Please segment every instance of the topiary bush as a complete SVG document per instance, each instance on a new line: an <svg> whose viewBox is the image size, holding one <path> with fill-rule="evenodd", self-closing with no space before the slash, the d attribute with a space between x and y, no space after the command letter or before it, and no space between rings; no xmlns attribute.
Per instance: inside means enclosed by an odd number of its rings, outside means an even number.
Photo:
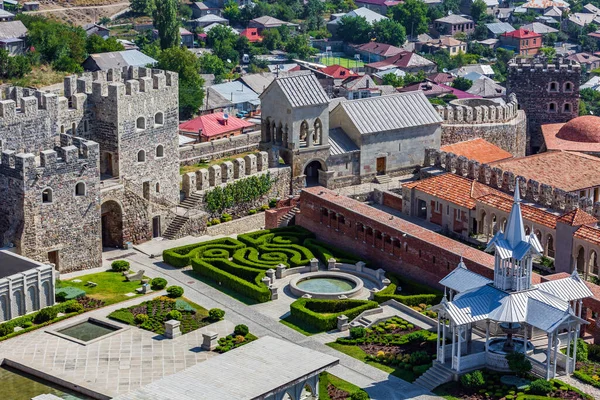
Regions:
<svg viewBox="0 0 600 400"><path fill-rule="evenodd" d="M41 310L36 314L34 318L34 323L39 324L52 320L56 318L58 313L56 309L53 307L46 307Z"/></svg>
<svg viewBox="0 0 600 400"><path fill-rule="evenodd" d="M128 271L130 267L130 263L128 261L122 260L116 260L111 263L111 267L114 272L121 272Z"/></svg>
<svg viewBox="0 0 600 400"><path fill-rule="evenodd" d="M182 318L182 314L180 311L176 310L170 310L166 315L166 321L172 320L176 320L180 321Z"/></svg>
<svg viewBox="0 0 600 400"><path fill-rule="evenodd" d="M63 291L56 293L55 298L56 302L60 303L65 302L67 297L67 293Z"/></svg>
<svg viewBox="0 0 600 400"><path fill-rule="evenodd" d="M70 303L66 306L65 311L67 313L71 313L75 312L79 313L84 311L84 309L83 305L77 302L74 302Z"/></svg>
<svg viewBox="0 0 600 400"><path fill-rule="evenodd" d="M151 282L151 289L154 290L160 290L164 289L167 285L167 283L168 283L166 279L159 277L155 278L153 278Z"/></svg>
<svg viewBox="0 0 600 400"><path fill-rule="evenodd" d="M514 373L521 376L531 371L532 367L531 362L527 359L525 354L518 352L512 352L505 356L508 362L509 369Z"/></svg>
<svg viewBox="0 0 600 400"><path fill-rule="evenodd" d="M369 400L370 398L368 394L363 390L359 390L351 394L350 399L351 400Z"/></svg>
<svg viewBox="0 0 600 400"><path fill-rule="evenodd" d="M540 395L545 395L553 391L553 383L544 379L538 379L530 383L529 389L530 393Z"/></svg>
<svg viewBox="0 0 600 400"><path fill-rule="evenodd" d="M178 286L172 286L168 287L166 291L167 291L169 297L173 298L177 298L181 297L184 293L184 289L182 287Z"/></svg>
<svg viewBox="0 0 600 400"><path fill-rule="evenodd" d="M363 327L355 327L350 329L350 337L353 339L358 339L363 338L365 337L367 333L365 328Z"/></svg>
<svg viewBox="0 0 600 400"><path fill-rule="evenodd" d="M234 218L229 214L225 213L221 215L220 222L222 222L222 223L231 221Z"/></svg>
<svg viewBox="0 0 600 400"><path fill-rule="evenodd" d="M135 314L134 320L135 324L141 325L142 323L146 322L149 318L150 317L146 314L137 314L136 316Z"/></svg>
<svg viewBox="0 0 600 400"><path fill-rule="evenodd" d="M378 307L377 303L373 301L359 300L347 299L349 300L327 300L300 298L293 302L290 306L290 313L297 320L305 323L317 329L324 331L328 331L337 328L337 317L343 314L347 316L350 321L366 310Z"/></svg>
<svg viewBox="0 0 600 400"><path fill-rule="evenodd" d="M250 209L248 212L249 215L255 215L257 212L257 210L255 209Z"/></svg>
<svg viewBox="0 0 600 400"><path fill-rule="evenodd" d="M388 272L385 276L392 282L386 288L379 291L374 294L374 300L380 303L393 299L408 306L417 306L420 304L430 305L437 304L441 301L443 293L428 286L418 283ZM398 287L402 288L401 292L419 293L407 295L396 294Z"/></svg>
<svg viewBox="0 0 600 400"><path fill-rule="evenodd" d="M215 322L223 319L225 315L225 311L221 310L223 309L215 308L211 308L213 309L210 309L208 314L210 320Z"/></svg>
<svg viewBox="0 0 600 400"><path fill-rule="evenodd" d="M269 207L272 208L276 207L277 205L278 200L276 199L270 199L268 205L269 203Z"/></svg>
<svg viewBox="0 0 600 400"><path fill-rule="evenodd" d="M241 336L245 337L249 332L249 328L246 325L242 324L238 324L240 325L236 325L234 329L234 335L237 336Z"/></svg>
<svg viewBox="0 0 600 400"><path fill-rule="evenodd" d="M466 388L480 388L485 386L486 382L483 374L479 369L470 373L464 374L460 379L461 385Z"/></svg>

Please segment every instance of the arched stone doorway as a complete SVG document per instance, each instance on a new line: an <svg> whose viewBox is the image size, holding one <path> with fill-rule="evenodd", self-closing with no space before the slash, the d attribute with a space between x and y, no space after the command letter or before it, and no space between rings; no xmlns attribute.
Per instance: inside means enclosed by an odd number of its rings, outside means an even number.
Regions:
<svg viewBox="0 0 600 400"><path fill-rule="evenodd" d="M123 216L121 206L116 201L110 200L102 204L101 209L102 233L102 247L123 247Z"/></svg>
<svg viewBox="0 0 600 400"><path fill-rule="evenodd" d="M313 160L306 165L304 169L304 174L306 177L306 187L316 186L319 185L319 170L326 171L325 164L318 160Z"/></svg>
<svg viewBox="0 0 600 400"><path fill-rule="evenodd" d="M585 266L585 261L584 248L580 246L577 252L576 263L576 269L578 273L586 278L587 278L587 272Z"/></svg>

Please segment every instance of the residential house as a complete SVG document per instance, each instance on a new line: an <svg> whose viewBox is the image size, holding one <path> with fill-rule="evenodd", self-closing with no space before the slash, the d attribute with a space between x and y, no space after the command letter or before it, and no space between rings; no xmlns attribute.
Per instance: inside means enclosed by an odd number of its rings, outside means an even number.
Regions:
<svg viewBox="0 0 600 400"><path fill-rule="evenodd" d="M406 72L405 72L398 68L392 68L386 70L380 71L373 74L372 75L372 79L379 84L383 84L383 80L386 75L391 74L395 76L395 77L402 78L406 76Z"/></svg>
<svg viewBox="0 0 600 400"><path fill-rule="evenodd" d="M96 23L91 23L83 26L83 28L86 32L86 34L88 37L92 35L96 35L101 37L105 39L109 37L110 35L110 29L107 28L101 25L95 24Z"/></svg>
<svg viewBox="0 0 600 400"><path fill-rule="evenodd" d="M520 55L525 56L533 56L537 54L542 46L542 35L531 31L521 28L512 32L506 33L500 36L500 46L506 49L511 50Z"/></svg>
<svg viewBox="0 0 600 400"><path fill-rule="evenodd" d="M206 33L206 27L217 24L224 25L228 25L230 21L217 15L212 14L208 14L201 17L189 21L191 28L195 28L200 27L204 28Z"/></svg>
<svg viewBox="0 0 600 400"><path fill-rule="evenodd" d="M559 33L558 29L556 29L539 22L532 22L534 23L526 24L521 26L522 29L534 32L543 36L552 33Z"/></svg>
<svg viewBox="0 0 600 400"><path fill-rule="evenodd" d="M498 84L492 79L485 76L480 76L479 78L474 80L472 85L466 92L473 95L483 98L492 99L503 99L506 94L506 88Z"/></svg>
<svg viewBox="0 0 600 400"><path fill-rule="evenodd" d="M40 3L38 2L26 2L24 3L23 4L23 11L39 11L40 5Z"/></svg>
<svg viewBox="0 0 600 400"><path fill-rule="evenodd" d="M259 95L241 81L234 81L213 85L207 88L206 93L205 104L202 109L205 112L226 112L230 115L234 115L240 111L245 111L252 115L257 114L260 108L260 102Z"/></svg>
<svg viewBox="0 0 600 400"><path fill-rule="evenodd" d="M586 71L591 71L600 67L600 57L598 57L589 53L581 52L583 53L578 53L568 56L567 59L578 62L580 64L584 67Z"/></svg>
<svg viewBox="0 0 600 400"><path fill-rule="evenodd" d="M452 88L443 84L439 84L426 80L427 81L411 84L398 89L398 92L404 93L415 92L422 92L427 98L440 97L448 94L452 94L453 92Z"/></svg>
<svg viewBox="0 0 600 400"><path fill-rule="evenodd" d="M587 4L583 6L582 12L596 15L600 14L600 8L597 7L590 3Z"/></svg>
<svg viewBox="0 0 600 400"><path fill-rule="evenodd" d="M365 63L369 63L381 61L396 56L405 52L406 51L398 47L387 44L380 43L376 42L369 42L354 47L356 51L360 56L360 57Z"/></svg>
<svg viewBox="0 0 600 400"><path fill-rule="evenodd" d="M376 22L386 19L388 18L370 9L365 7L362 7L351 11L345 14L336 15L335 19L331 20L327 23L327 29L334 37L336 34L338 25L343 17L363 17L371 25Z"/></svg>
<svg viewBox="0 0 600 400"><path fill-rule="evenodd" d="M443 50L448 51L452 57L460 52L467 53L467 46L466 42L461 41L454 38L450 36L443 36L436 39L432 39L426 42L417 44L418 51L428 53L434 53L438 51Z"/></svg>
<svg viewBox="0 0 600 400"><path fill-rule="evenodd" d="M562 18L562 16L563 12L561 8L554 6L553 6L546 9L545 10L543 14L544 17L558 18Z"/></svg>
<svg viewBox="0 0 600 400"><path fill-rule="evenodd" d="M468 74L475 72L481 75L493 78L494 72L491 66L486 64L471 64L449 71L452 74L456 76L463 77Z"/></svg>
<svg viewBox="0 0 600 400"><path fill-rule="evenodd" d="M494 38L491 38L483 40L479 41L475 41L478 43L482 45L491 49L495 49L498 43L499 43L499 39Z"/></svg>
<svg viewBox="0 0 600 400"><path fill-rule="evenodd" d="M218 112L216 113L202 115L179 125L180 134L193 139L197 142L207 142L224 138L228 138L240 135L248 131L251 127L255 127L255 124L226 113Z"/></svg>
<svg viewBox="0 0 600 400"><path fill-rule="evenodd" d="M474 32L475 26L474 21L459 15L454 14L434 20L434 27L437 32L444 35L448 35L453 36L460 32L468 35Z"/></svg>
<svg viewBox="0 0 600 400"><path fill-rule="evenodd" d="M240 34L240 36L246 37L250 43L255 43L260 42L262 41L262 37L260 36L258 32L258 28L245 28Z"/></svg>
<svg viewBox="0 0 600 400"><path fill-rule="evenodd" d="M299 25L288 22L279 20L279 19L269 16L262 16L249 21L248 28L257 28L260 35L264 29L277 28L285 25L292 29L296 29Z"/></svg>
<svg viewBox="0 0 600 400"><path fill-rule="evenodd" d="M202 2L195 2L190 5L192 12L192 18L196 19L210 14L220 16L222 12L223 5L218 1L206 0Z"/></svg>
<svg viewBox="0 0 600 400"><path fill-rule="evenodd" d="M184 28L180 27L179 30L180 35L181 39L181 44L186 47L189 48L193 48L194 46L194 34L188 30Z"/></svg>
<svg viewBox="0 0 600 400"><path fill-rule="evenodd" d="M427 76L427 80L439 84L443 84L450 85L454 81L455 77L454 75L450 73L446 73L442 72L443 73L437 73L431 74Z"/></svg>
<svg viewBox="0 0 600 400"><path fill-rule="evenodd" d="M486 13L489 15L494 15L499 7L499 0L483 0L486 5ZM475 0L462 0L460 4L460 12L467 15L470 15L472 6Z"/></svg>
<svg viewBox="0 0 600 400"><path fill-rule="evenodd" d="M530 0L524 4L519 6L525 9L525 11L534 11L538 13L542 14L550 8L556 8L563 11L569 8L570 6L568 2L563 0Z"/></svg>
<svg viewBox="0 0 600 400"><path fill-rule="evenodd" d="M92 72L101 70L105 70L113 68L118 69L131 66L136 67L154 66L158 61L144 54L138 50L124 50L126 51L108 52L107 53L91 54L82 64L84 70Z"/></svg>
<svg viewBox="0 0 600 400"><path fill-rule="evenodd" d="M349 77L343 81L338 89L337 95L350 100L361 99L380 96L384 94L382 88L368 75ZM391 91L395 92L395 88Z"/></svg>
<svg viewBox="0 0 600 400"><path fill-rule="evenodd" d="M600 22L600 16L598 15L586 13L574 13L568 16L567 23L567 27L573 29L580 29L588 25L593 23L599 26Z"/></svg>
<svg viewBox="0 0 600 400"><path fill-rule="evenodd" d="M18 55L23 54L26 50L26 38L28 30L21 21L10 21L8 22L0 22L0 49L8 51L10 55Z"/></svg>
<svg viewBox="0 0 600 400"><path fill-rule="evenodd" d="M377 13L381 15L387 15L389 8L400 3L400 1L390 0L355 0L355 5L360 8L366 8Z"/></svg>
<svg viewBox="0 0 600 400"><path fill-rule="evenodd" d="M499 22L495 23L491 23L485 24L486 27L488 31L488 37L493 38L497 38L501 35L505 33L514 31L515 29L514 27L507 22Z"/></svg>
<svg viewBox="0 0 600 400"><path fill-rule="evenodd" d="M0 22L6 22L13 21L15 16L15 15L2 8L0 8Z"/></svg>
<svg viewBox="0 0 600 400"><path fill-rule="evenodd" d="M365 71L370 74L394 68L398 68L408 73L417 73L421 70L427 74L433 73L437 71L437 65L433 62L415 53L402 50L402 52L394 56L378 62L366 64L365 67Z"/></svg>

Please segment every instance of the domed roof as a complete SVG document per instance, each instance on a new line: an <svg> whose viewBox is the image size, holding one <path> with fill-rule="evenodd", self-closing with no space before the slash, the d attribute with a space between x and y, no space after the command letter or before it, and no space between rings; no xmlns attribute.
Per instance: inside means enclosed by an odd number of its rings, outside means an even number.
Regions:
<svg viewBox="0 0 600 400"><path fill-rule="evenodd" d="M600 117L588 115L589 116L581 116L573 119L563 125L557 134L556 137L561 139L575 142L592 143L600 143Z"/></svg>

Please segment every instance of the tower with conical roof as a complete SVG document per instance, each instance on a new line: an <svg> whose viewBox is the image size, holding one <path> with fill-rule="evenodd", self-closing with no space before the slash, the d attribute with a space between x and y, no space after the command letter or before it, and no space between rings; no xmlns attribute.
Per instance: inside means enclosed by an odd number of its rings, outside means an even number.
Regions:
<svg viewBox="0 0 600 400"><path fill-rule="evenodd" d="M513 205L504 231L498 231L489 243L486 249L487 253L495 250L494 286L502 290L509 291L519 291L531 289L532 284L532 261L534 256L541 255L543 248L537 237L532 232L528 237L525 233L520 203L519 185L517 181L515 185L514 200Z"/></svg>

